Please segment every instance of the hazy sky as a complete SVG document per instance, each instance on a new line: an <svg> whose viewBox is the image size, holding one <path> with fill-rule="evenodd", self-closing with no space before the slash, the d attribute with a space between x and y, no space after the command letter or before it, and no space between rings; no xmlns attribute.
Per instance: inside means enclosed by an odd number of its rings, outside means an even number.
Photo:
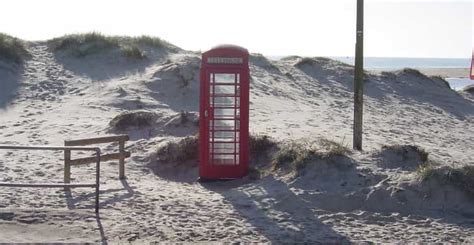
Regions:
<svg viewBox="0 0 474 245"><path fill-rule="evenodd" d="M0 18L0 31L28 40L43 40L69 33L97 31L107 34L130 35L139 35L144 34L158 36L180 47L191 50L205 50L219 43L231 43L243 46L254 52L270 55L341 56L353 56L355 39L356 0L236 0L232 1L218 0L100 0L3 0ZM410 0L365 0L365 55L380 57L386 56L401 57L456 57L466 58L471 56L473 45L473 0Z"/></svg>

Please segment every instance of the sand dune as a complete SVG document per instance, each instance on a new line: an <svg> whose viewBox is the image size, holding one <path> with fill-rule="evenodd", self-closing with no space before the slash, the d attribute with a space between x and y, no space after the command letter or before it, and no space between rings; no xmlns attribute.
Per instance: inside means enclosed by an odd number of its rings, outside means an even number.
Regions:
<svg viewBox="0 0 474 245"><path fill-rule="evenodd" d="M452 91L444 80L430 77L411 69L376 73L366 72L365 81L364 152L358 152L346 149L352 141L352 98L353 67L327 58L288 57L275 62L257 54L251 56L250 128L253 135L269 135L276 143L252 154L252 175L241 180L200 184L195 181L197 174L197 159L192 155L181 162L159 157L158 148L198 133L196 124L198 104L200 54L182 50L173 46L157 48L144 45L139 47L145 59L125 58L117 47L79 57L65 51L54 51L44 42L30 43L28 49L32 57L19 66L4 62L0 64L0 144L39 144L62 145L64 140L112 134L127 133L131 139L126 146L133 156L126 162L127 180L117 180L118 165L114 162L106 162L102 166L100 216L95 216L93 208L93 193L90 189L57 190L0 188L0 242L171 242L186 241L306 243L362 242L474 242L474 203L468 187L472 177L468 171L460 172L463 166L473 166L474 118L474 98L468 94ZM50 154L1 150L0 155L0 182L33 182L62 181L62 152ZM72 181L90 181L94 172L93 166L77 166L72 169ZM299 162L294 159L277 162L278 154L283 154L291 145L310 156ZM149 116L147 123L134 123L122 115L138 112ZM104 151L112 150L113 145L101 145ZM117 124L118 119L126 120L130 125ZM461 174L456 179L449 177L451 173ZM87 155L79 152L75 157Z"/></svg>

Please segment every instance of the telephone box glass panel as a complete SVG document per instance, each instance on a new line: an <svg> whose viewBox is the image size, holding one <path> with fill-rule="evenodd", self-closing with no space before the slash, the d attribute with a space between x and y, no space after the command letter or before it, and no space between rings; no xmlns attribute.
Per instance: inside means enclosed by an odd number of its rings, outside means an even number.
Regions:
<svg viewBox="0 0 474 245"><path fill-rule="evenodd" d="M237 73L211 73L209 87L210 101L209 110L211 116L209 126L210 131L209 135L210 149L210 154L209 158L211 164L222 165L233 165L238 164L239 146L239 122L240 110L238 101L239 91L240 75Z"/></svg>

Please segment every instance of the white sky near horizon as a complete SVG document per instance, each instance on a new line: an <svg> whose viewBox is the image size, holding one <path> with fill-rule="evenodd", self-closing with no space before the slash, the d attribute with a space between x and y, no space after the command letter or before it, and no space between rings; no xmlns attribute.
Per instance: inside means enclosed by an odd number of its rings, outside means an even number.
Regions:
<svg viewBox="0 0 474 245"><path fill-rule="evenodd" d="M166 1L148 0L26 0L3 0L0 18L0 31L27 40L44 40L66 34L95 31L112 35L148 35L157 36L185 49L192 50L204 50L221 43L232 43L248 48L250 52L255 52L267 55L338 56L353 56L355 47L356 9L356 0L242 0L238 1L212 0L170 0ZM471 58L473 47L474 0L365 0L365 56L376 57L420 57Z"/></svg>

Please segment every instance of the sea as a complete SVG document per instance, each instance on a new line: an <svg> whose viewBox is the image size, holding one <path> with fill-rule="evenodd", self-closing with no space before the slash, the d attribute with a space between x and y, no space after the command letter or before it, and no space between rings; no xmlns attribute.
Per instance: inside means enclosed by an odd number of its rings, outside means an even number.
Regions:
<svg viewBox="0 0 474 245"><path fill-rule="evenodd" d="M388 58L372 57L368 57L364 59L364 69L384 69L389 70L402 69L407 67L416 69L431 68L469 68L471 65L471 59L438 58ZM450 85L452 89L456 90L460 90L467 86L474 84L474 80L469 79L469 74L468 73L463 77L458 77L446 78ZM332 58L348 64L354 65L354 57L332 57Z"/></svg>
<svg viewBox="0 0 474 245"><path fill-rule="evenodd" d="M390 70L406 68L447 68L469 68L471 64L471 59L467 59L445 58L395 58L373 57L365 57L364 60L364 69L385 69ZM354 63L354 57L329 57L345 63L353 65Z"/></svg>
<svg viewBox="0 0 474 245"><path fill-rule="evenodd" d="M376 57L364 57L364 69L370 70L371 69L394 70L406 68L422 69L425 68L470 68L471 64L471 59L467 58L410 58ZM474 85L474 80L469 80L469 74L466 74L465 77L455 77L446 79L450 84L452 89L458 90L470 85ZM354 57L329 57L331 58L354 66ZM270 56L270 59L279 59L285 56Z"/></svg>

